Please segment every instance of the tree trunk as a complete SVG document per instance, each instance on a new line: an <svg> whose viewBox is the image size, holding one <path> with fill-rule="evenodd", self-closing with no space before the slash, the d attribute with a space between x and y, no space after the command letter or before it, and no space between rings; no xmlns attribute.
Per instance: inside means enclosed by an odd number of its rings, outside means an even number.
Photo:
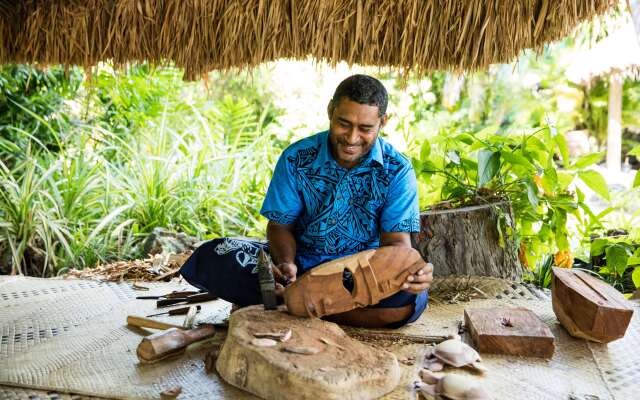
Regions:
<svg viewBox="0 0 640 400"><path fill-rule="evenodd" d="M516 244L510 237L504 236L505 243L504 248L500 246L498 227L499 216L504 214L508 216L507 220L513 221L512 211L509 203L497 203L449 210L441 210L425 212L421 216L421 232L412 237L414 246L426 260L434 265L434 276L466 275L498 277L515 280L520 280L522 276L522 267L519 263Z"/></svg>
<svg viewBox="0 0 640 400"><path fill-rule="evenodd" d="M618 74L612 74L609 79L608 121L607 133L607 146L606 165L608 170L614 172L620 172L621 168L621 149L622 123L621 119L622 109L622 100L623 78Z"/></svg>

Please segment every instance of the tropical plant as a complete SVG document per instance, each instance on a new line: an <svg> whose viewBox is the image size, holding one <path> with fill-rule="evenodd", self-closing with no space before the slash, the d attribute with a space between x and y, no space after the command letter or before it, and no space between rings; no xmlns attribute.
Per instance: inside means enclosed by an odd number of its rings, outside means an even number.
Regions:
<svg viewBox="0 0 640 400"><path fill-rule="evenodd" d="M598 172L586 168L602 159L602 153L591 154L570 162L564 137L550 127L539 128L521 135L511 135L493 125L475 133L459 133L443 132L432 140L423 142L420 158L414 162L421 179L430 193L435 207L455 207L509 200L513 207L515 221L510 221L506 214L499 221L498 232L502 235L509 235L521 244L521 262L534 267L539 258L545 254L569 249L567 223L569 214L582 219L581 210L588 214L592 212L584 202L584 194L576 187L573 192L571 184L578 178L602 197L608 199L609 195L604 178ZM555 159L557 152L566 168L560 170ZM516 230L511 230L514 222Z"/></svg>

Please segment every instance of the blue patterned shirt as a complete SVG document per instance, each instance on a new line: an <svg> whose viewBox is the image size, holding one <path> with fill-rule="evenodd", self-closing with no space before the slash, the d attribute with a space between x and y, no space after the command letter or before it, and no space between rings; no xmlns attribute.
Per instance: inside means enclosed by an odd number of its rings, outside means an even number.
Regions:
<svg viewBox="0 0 640 400"><path fill-rule="evenodd" d="M419 214L416 178L411 163L387 142L379 137L370 151L359 165L349 170L338 165L330 151L329 132L325 131L299 141L289 146L279 158L260 213L270 220L282 224L295 224L295 234L297 246L296 265L304 271L321 263L365 250L379 247L380 232L419 232Z"/></svg>

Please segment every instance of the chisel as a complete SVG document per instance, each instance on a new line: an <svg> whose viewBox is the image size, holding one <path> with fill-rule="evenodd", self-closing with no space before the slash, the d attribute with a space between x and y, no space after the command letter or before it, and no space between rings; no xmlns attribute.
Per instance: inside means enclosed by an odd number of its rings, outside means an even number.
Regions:
<svg viewBox="0 0 640 400"><path fill-rule="evenodd" d="M188 313L190 306L185 306L187 307L182 307L166 311L166 312L159 313L150 315L147 315L147 317L151 317L163 315L170 315L168 316L175 315L184 315ZM197 311L201 311L201 306L199 305L195 307Z"/></svg>
<svg viewBox="0 0 640 400"><path fill-rule="evenodd" d="M188 303L186 304L193 303L201 302L218 299L217 297L208 292L206 293L202 293L188 296L180 298L164 299L156 301L157 307L162 307L182 303Z"/></svg>

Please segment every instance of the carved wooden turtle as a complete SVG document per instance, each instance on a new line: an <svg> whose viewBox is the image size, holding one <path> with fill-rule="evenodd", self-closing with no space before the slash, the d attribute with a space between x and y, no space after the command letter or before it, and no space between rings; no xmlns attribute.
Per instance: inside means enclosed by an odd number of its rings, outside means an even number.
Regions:
<svg viewBox="0 0 640 400"><path fill-rule="evenodd" d="M480 364L481 360L480 355L471 347L460 340L459 335L444 341L433 347L430 353L425 357L425 367L432 371L441 371L445 364L455 367L469 366L481 372L485 372L486 368Z"/></svg>
<svg viewBox="0 0 640 400"><path fill-rule="evenodd" d="M452 400L490 400L491 398L487 392L482 387L479 382L468 377L452 374L439 377L426 369L420 371L421 382L416 382L415 386L419 393L428 399L434 399L440 396Z"/></svg>

